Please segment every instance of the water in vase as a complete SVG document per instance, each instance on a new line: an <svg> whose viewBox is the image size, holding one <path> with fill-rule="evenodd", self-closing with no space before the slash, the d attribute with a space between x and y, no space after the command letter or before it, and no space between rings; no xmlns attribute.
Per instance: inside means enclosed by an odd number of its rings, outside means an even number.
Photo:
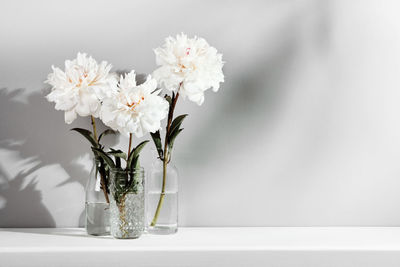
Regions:
<svg viewBox="0 0 400 267"><path fill-rule="evenodd" d="M178 219L178 211L177 207L178 199L178 192L168 191L165 193L165 197L155 226L148 225L147 231L150 233L163 234L169 234L177 232L178 227L177 223ZM161 191L149 191L147 194L147 221L151 222L154 217L160 197Z"/></svg>
<svg viewBox="0 0 400 267"><path fill-rule="evenodd" d="M102 203L92 203L86 202L86 229L88 234L101 236L110 234L110 213L109 204L101 202Z"/></svg>

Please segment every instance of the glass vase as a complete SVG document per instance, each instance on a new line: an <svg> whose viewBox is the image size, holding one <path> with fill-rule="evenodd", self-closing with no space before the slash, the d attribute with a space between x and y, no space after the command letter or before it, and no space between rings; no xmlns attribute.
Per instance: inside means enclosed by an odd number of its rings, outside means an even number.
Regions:
<svg viewBox="0 0 400 267"><path fill-rule="evenodd" d="M123 239L131 239L140 237L144 230L145 219L144 218L144 170L142 168L131 171L121 170L111 170L110 174L111 186L110 190L112 195L110 200L111 220L110 218L111 226L111 234L114 238ZM128 180L132 182L128 184Z"/></svg>
<svg viewBox="0 0 400 267"><path fill-rule="evenodd" d="M146 181L146 229L148 233L155 234L172 234L177 232L178 228L178 172L175 166L171 163L166 164L165 175L164 174L164 164L162 160L157 159L152 166Z"/></svg>
<svg viewBox="0 0 400 267"><path fill-rule="evenodd" d="M110 215L108 194L104 192L103 187L101 172L99 171L101 162L98 160L94 159L93 164L88 181L86 186L85 195L85 203L86 221L85 225L87 233L91 235L101 236L110 234Z"/></svg>

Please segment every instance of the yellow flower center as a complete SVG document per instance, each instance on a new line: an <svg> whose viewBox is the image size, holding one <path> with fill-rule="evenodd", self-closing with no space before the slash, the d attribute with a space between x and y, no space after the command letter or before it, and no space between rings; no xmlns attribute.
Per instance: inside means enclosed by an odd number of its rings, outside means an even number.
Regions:
<svg viewBox="0 0 400 267"><path fill-rule="evenodd" d="M130 109L131 111L135 111L134 110L137 106L138 105L144 100L144 99L143 95L140 100L139 98L139 101L137 102L128 103L126 104Z"/></svg>
<svg viewBox="0 0 400 267"><path fill-rule="evenodd" d="M84 78L87 78L88 74L86 71L85 71L82 76L84 77L82 79L80 76L78 84L74 85L77 87L81 87L82 83ZM98 75L96 75L96 76L88 85L88 86L92 86L93 85L97 82L98 78ZM71 78L68 78L68 80L71 84L73 82Z"/></svg>

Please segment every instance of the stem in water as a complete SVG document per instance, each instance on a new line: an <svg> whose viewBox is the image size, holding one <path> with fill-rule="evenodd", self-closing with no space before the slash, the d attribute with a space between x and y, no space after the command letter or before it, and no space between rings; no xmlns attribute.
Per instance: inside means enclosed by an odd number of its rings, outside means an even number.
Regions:
<svg viewBox="0 0 400 267"><path fill-rule="evenodd" d="M164 146L163 168L163 172L162 185L160 197L155 213L155 214L151 223L150 226L155 226L157 222L161 208L163 204L165 196L166 179L167 173L167 165L169 161L170 153L170 151L168 151L168 137L170 133L170 129L173 117L174 110L179 96L179 88L178 91L170 107L168 117L167 127Z"/></svg>

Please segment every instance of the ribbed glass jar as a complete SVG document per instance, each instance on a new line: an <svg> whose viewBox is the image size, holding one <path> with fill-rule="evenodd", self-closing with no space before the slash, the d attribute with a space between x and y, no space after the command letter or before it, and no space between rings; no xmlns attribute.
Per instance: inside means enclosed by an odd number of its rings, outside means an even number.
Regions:
<svg viewBox="0 0 400 267"><path fill-rule="evenodd" d="M145 223L144 212L144 203L145 199L144 194L144 172L143 167L132 171L118 170L110 170L110 176L111 184L110 189L111 193L110 202L110 216L111 234L114 238L123 239L131 239L140 237L144 230ZM133 181L127 185L128 180Z"/></svg>

